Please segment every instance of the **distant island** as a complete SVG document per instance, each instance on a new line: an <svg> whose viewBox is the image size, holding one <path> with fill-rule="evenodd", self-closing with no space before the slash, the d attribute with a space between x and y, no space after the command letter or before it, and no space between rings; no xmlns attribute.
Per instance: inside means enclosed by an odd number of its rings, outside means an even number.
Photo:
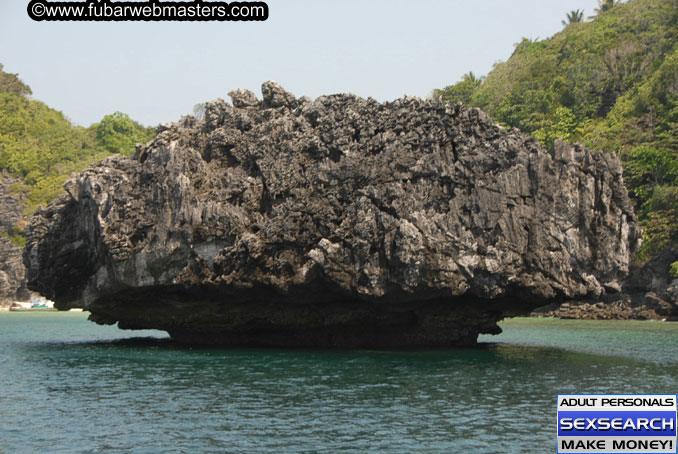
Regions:
<svg viewBox="0 0 678 454"><path fill-rule="evenodd" d="M64 192L63 184L71 173L81 171L89 165L113 154L129 154L133 152L135 143L146 143L154 134L154 128L146 128L133 121L125 114L118 112L105 116L101 121L86 128L75 126L61 113L30 97L33 91L17 75L4 72L0 63L0 201L0 297L0 306L8 307L17 300L30 301L31 295L25 285L25 270L21 258L21 250L25 244L25 230L30 216L38 206L43 206Z"/></svg>

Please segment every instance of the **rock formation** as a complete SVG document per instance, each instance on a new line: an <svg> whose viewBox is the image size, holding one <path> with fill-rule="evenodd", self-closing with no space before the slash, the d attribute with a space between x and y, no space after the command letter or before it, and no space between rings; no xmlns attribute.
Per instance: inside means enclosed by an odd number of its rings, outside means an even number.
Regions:
<svg viewBox="0 0 678 454"><path fill-rule="evenodd" d="M622 283L622 292L618 293L601 295L597 298L578 301L568 301L562 304L554 303L533 311L532 316L541 317L552 317L572 319L614 319L659 320L678 321L678 280L671 277L669 271L670 265L678 260L678 251L671 251L656 256L642 266L631 266L629 275Z"/></svg>
<svg viewBox="0 0 678 454"><path fill-rule="evenodd" d="M25 268L22 259L22 249L12 242L6 235L23 220L23 205L19 197L11 194L10 187L22 180L12 177L4 171L0 171L0 306L7 306L15 301L27 298L29 294L26 287Z"/></svg>
<svg viewBox="0 0 678 454"><path fill-rule="evenodd" d="M160 125L156 138L129 157L115 156L94 165L66 183L67 194L34 215L24 255L30 287L55 301L60 309L84 307L96 323L166 330L178 341L230 345L291 346L442 346L474 343L479 333L499 333L497 321L508 315L522 314L550 302L590 297L618 291L640 236L617 157L558 142L552 155L517 130L505 131L479 110L408 97L384 104L346 94L298 99L274 82L263 83L263 101L247 90L231 91L232 106L220 99L206 104L203 120L185 116L179 123Z"/></svg>

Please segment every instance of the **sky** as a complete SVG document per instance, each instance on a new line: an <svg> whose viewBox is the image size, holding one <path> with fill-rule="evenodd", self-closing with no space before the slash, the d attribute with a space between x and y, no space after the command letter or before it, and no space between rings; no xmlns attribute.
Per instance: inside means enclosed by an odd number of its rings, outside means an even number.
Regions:
<svg viewBox="0 0 678 454"><path fill-rule="evenodd" d="M18 74L32 89L33 97L64 113L75 124L87 126L118 110L147 126L178 119L191 112L196 104L220 97L229 100L227 93L236 88L250 89L260 97L261 82L275 80L297 96L317 97L324 94L351 93L385 102L408 94L426 98L433 89L456 83L464 73L487 74L495 62L509 59L515 44L523 37L544 39L558 32L568 11L582 9L588 17L597 5L595 0L291 0L268 0L270 18L263 22L35 22L27 16L28 0L0 0L0 59L5 71Z"/></svg>

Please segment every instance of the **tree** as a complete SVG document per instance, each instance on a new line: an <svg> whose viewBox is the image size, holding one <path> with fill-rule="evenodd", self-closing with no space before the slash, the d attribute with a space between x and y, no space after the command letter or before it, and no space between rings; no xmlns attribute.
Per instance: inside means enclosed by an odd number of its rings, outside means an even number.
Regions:
<svg viewBox="0 0 678 454"><path fill-rule="evenodd" d="M476 76L471 70L470 72L463 75L462 77L462 81L464 81L475 82L481 80L476 77Z"/></svg>
<svg viewBox="0 0 678 454"><path fill-rule="evenodd" d="M566 141L573 141L578 126L578 122L570 109L566 107L558 107L550 118L547 125L533 132L534 137L548 149L552 150L557 139L561 138Z"/></svg>
<svg viewBox="0 0 678 454"><path fill-rule="evenodd" d="M0 93L9 93L21 95L29 95L32 93L30 87L22 82L19 78L17 74L13 74L7 73L3 71L3 66L4 65L0 64Z"/></svg>
<svg viewBox="0 0 678 454"><path fill-rule="evenodd" d="M454 85L448 86L441 90L434 90L433 95L434 97L446 102L460 102L464 104L472 104L472 100L473 96L482 85L483 78L479 78L472 72L463 75L462 80Z"/></svg>
<svg viewBox="0 0 678 454"><path fill-rule="evenodd" d="M95 139L98 146L111 153L117 153L127 155L133 152L136 143L145 143L152 137L152 128L146 128L134 121L126 114L119 112L112 113L114 114L107 115L97 124L90 126L94 131Z"/></svg>
<svg viewBox="0 0 678 454"><path fill-rule="evenodd" d="M651 196L655 187L667 184L671 185L678 184L678 156L672 150L645 145L640 145L633 149L626 155L623 158L626 181L633 190L634 194L639 201L643 202Z"/></svg>
<svg viewBox="0 0 678 454"><path fill-rule="evenodd" d="M564 26L566 26L572 23L577 23L582 22L583 18L583 10L573 10L568 13L567 13L566 17L567 21L563 20L564 21L561 21Z"/></svg>
<svg viewBox="0 0 678 454"><path fill-rule="evenodd" d="M670 274L674 279L677 278L678 278L678 261L674 262L673 262L670 267Z"/></svg>
<svg viewBox="0 0 678 454"><path fill-rule="evenodd" d="M599 7L593 10L598 15L602 13L610 10L615 6L621 2L621 0L598 0Z"/></svg>

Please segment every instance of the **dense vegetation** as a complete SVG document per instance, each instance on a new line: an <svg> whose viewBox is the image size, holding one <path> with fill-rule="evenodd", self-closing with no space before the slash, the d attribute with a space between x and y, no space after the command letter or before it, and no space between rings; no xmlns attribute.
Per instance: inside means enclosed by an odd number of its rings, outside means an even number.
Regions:
<svg viewBox="0 0 678 454"><path fill-rule="evenodd" d="M26 193L26 214L30 214L40 205L45 204L63 192L62 185L71 173L83 170L87 166L113 153L130 154L136 142L144 143L152 137L153 129L141 126L126 115L118 112L104 117L101 121L87 128L75 126L60 112L48 107L43 103L30 98L31 89L20 80L17 75L5 73L0 64L0 169L6 169L12 174L23 178L23 183L15 186L14 191Z"/></svg>
<svg viewBox="0 0 678 454"><path fill-rule="evenodd" d="M625 170L625 179L635 203L644 233L644 242L636 260L642 262L661 252L678 248L678 0L631 0L626 3L605 0L600 2L596 16L586 23L574 12L567 14L564 30L545 40L522 39L508 61L496 65L486 78L479 78L470 73L457 84L433 92L444 100L480 107L504 126L517 128L533 136L550 150L557 138L620 154Z"/></svg>

